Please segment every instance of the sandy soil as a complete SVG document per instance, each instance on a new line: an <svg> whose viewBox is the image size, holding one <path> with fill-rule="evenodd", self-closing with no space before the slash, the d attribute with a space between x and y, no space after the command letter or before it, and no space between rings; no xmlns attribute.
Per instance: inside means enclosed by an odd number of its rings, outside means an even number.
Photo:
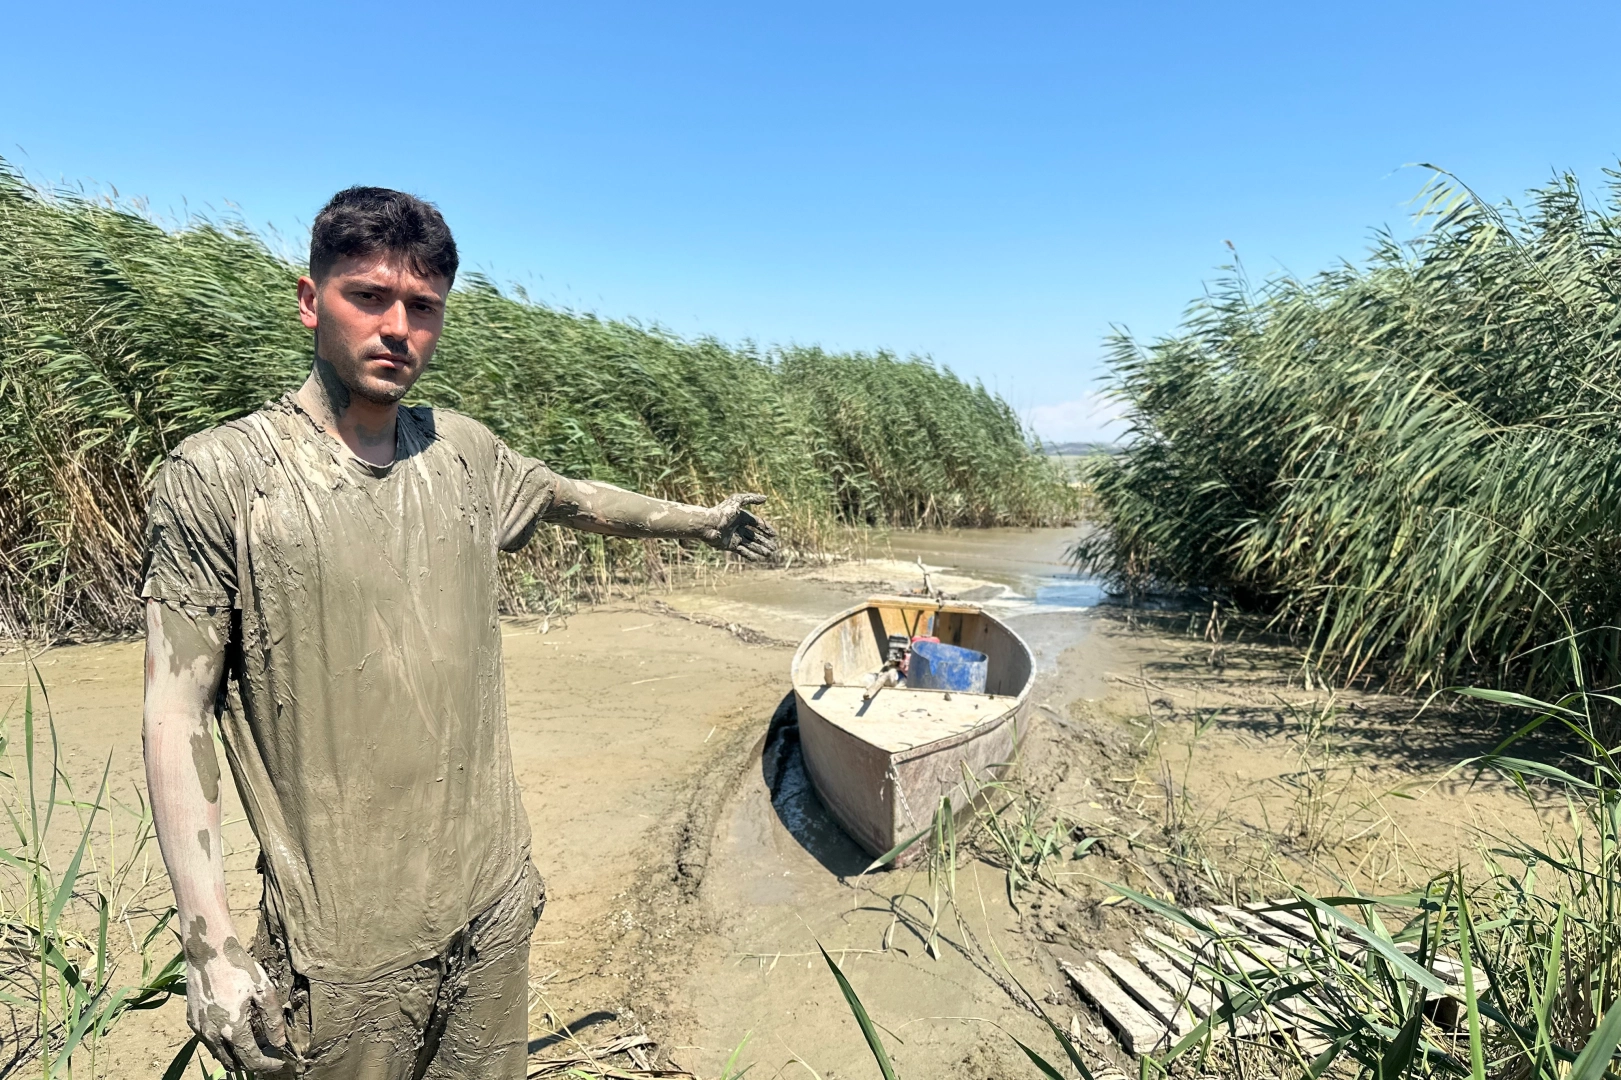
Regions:
<svg viewBox="0 0 1621 1080"><path fill-rule="evenodd" d="M532 1049L543 1058L638 1027L658 1041L657 1058L715 1077L738 1045L757 1076L871 1077L876 1070L816 946L833 953L882 1027L900 1075L914 1078L1035 1076L1004 1030L1051 1054L1054 1041L1026 1007L1008 972L1104 1059L1115 1054L1054 964L1122 937L1135 917L1109 900L1112 880L1193 896L1202 888L1266 890L1270 873L1320 879L1332 874L1387 887L1421 876L1424 864L1451 865L1486 829L1539 830L1544 822L1502 787L1441 774L1491 736L1449 713L1415 726L1412 703L1386 698L1303 690L1286 649L1238 643L1214 650L1187 615L1151 623L1005 597L1055 572L1066 534L1050 531L958 540L895 538L871 561L740 575L714 586L643 597L544 622L513 620L505 628L509 712L516 762L551 898L533 949ZM994 856L966 860L958 872L956 912L941 920L937 959L923 948L936 895L921 871L860 875L866 860L823 814L799 767L792 710L784 708L790 647L819 620L887 582L913 585L917 554L938 567L935 585L998 603L1037 649L1040 673L1023 762L1034 814L1100 838L1079 858L1063 855L1052 888L1021 894L1015 911ZM57 648L39 658L69 775L92 788L110 754L113 792L132 804L139 787L140 644L126 642ZM105 1076L154 1077L187 1035L181 1002L126 1018L104 1047ZM235 807L227 807L230 893L246 927L257 899L254 843ZM151 905L168 903L153 847ZM0 681L17 694L21 671L12 653Z"/></svg>

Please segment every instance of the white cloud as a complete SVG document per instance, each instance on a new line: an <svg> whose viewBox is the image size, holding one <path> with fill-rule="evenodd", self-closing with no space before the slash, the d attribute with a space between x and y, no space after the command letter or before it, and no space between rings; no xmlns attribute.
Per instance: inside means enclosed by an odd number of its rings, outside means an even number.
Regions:
<svg viewBox="0 0 1621 1080"><path fill-rule="evenodd" d="M1101 392L1093 392L1077 399L1031 407L1024 418L1027 427L1046 443L1085 442L1110 443L1119 441L1125 434L1122 403L1106 397Z"/></svg>

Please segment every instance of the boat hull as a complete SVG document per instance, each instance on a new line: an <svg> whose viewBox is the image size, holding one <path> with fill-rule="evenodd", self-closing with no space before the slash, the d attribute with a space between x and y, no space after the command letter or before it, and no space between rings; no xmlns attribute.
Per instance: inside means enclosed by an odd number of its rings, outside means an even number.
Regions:
<svg viewBox="0 0 1621 1080"><path fill-rule="evenodd" d="M914 599L879 597L835 616L807 638L794 659L794 678L800 742L806 770L824 806L852 838L876 860L931 826L945 798L958 816L968 811L980 786L1001 777L1014 758L1034 673L1032 655L1018 635L974 605L939 605ZM847 684L861 669L875 670L881 662L878 642L897 621L908 630L919 626L912 616L929 617L931 628L949 631L961 643L986 652L991 659L993 694L944 694L933 691L901 689L883 690L871 703L858 704L859 690ZM892 861L903 862L925 850L919 842ZM826 685L827 664L836 671L835 686Z"/></svg>

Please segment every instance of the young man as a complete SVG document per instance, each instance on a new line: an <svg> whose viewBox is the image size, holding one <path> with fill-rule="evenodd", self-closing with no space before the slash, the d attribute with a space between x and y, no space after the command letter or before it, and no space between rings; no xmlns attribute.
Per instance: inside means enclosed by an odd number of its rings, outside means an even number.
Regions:
<svg viewBox="0 0 1621 1080"><path fill-rule="evenodd" d="M299 316L316 337L312 371L303 386L254 414L185 440L164 465L153 490L143 586L147 618L145 756L154 820L174 889L187 966L189 1023L223 1064L263 1074L332 1078L516 1078L525 1075L529 940L545 899L513 770L505 714L496 586L498 552L520 549L543 520L613 536L694 538L754 560L774 551L774 531L743 508L764 498L737 494L712 509L666 502L601 484L566 479L515 453L477 422L452 412L398 404L433 356L458 260L452 236L435 207L390 189L354 188L337 194L313 223L309 275L298 282ZM262 849L263 894L258 935L251 954L227 907L220 835L221 776L210 731L217 717L235 784Z"/></svg>

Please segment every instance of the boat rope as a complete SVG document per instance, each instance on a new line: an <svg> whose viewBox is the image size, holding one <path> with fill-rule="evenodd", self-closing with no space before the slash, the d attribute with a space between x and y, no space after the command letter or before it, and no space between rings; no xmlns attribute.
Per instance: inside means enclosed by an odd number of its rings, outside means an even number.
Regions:
<svg viewBox="0 0 1621 1080"><path fill-rule="evenodd" d="M887 777L895 792L908 824L916 826L917 822L910 808L893 759L888 763Z"/></svg>

